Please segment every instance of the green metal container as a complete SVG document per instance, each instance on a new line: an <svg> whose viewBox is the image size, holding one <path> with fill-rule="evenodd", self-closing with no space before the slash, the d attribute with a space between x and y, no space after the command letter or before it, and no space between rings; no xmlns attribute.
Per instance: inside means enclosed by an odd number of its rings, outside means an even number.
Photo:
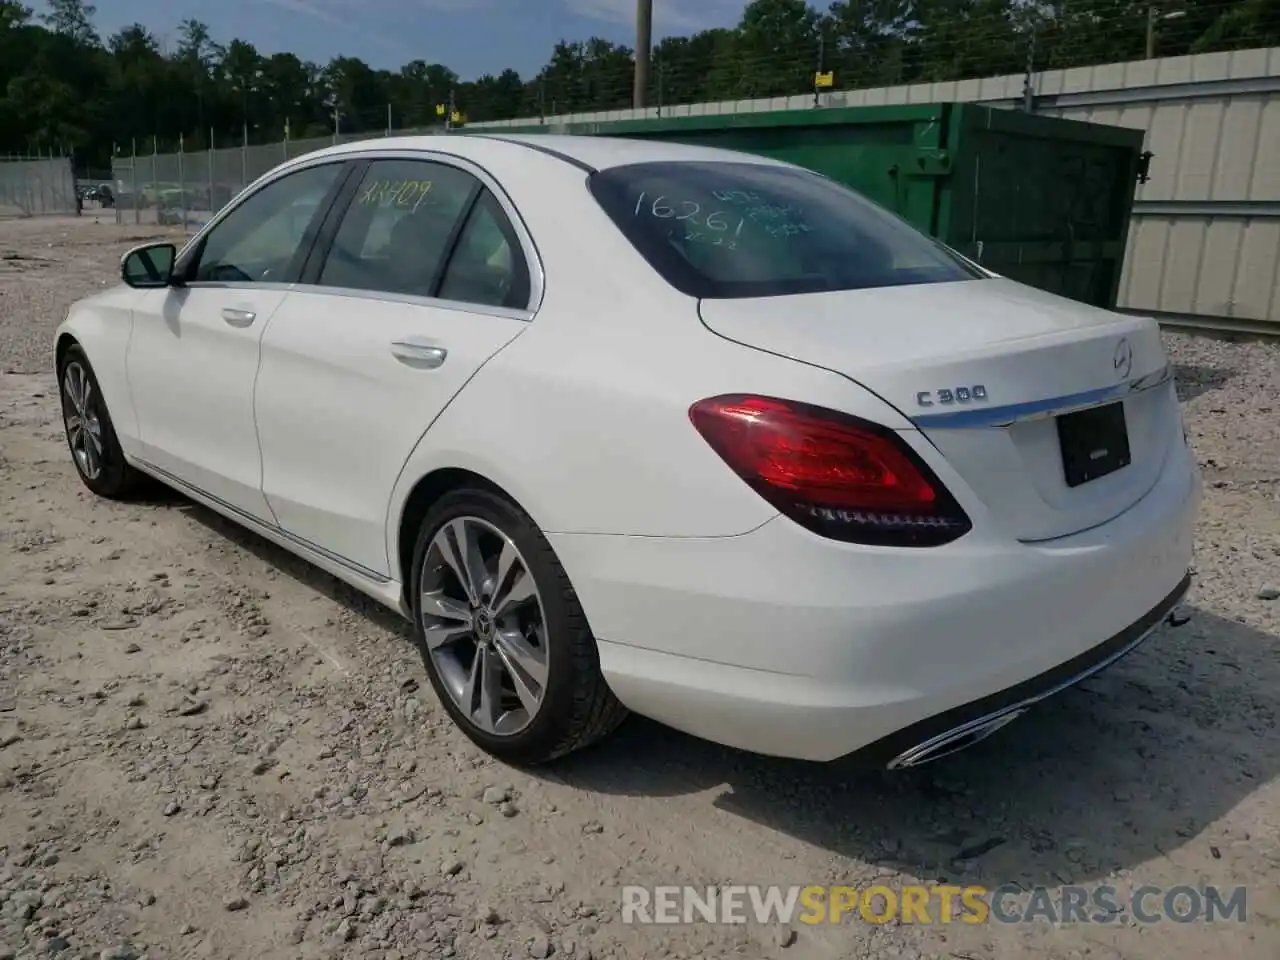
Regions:
<svg viewBox="0 0 1280 960"><path fill-rule="evenodd" d="M1028 284L1102 307L1115 307L1136 183L1145 175L1149 155L1142 154L1144 131L1061 119L964 103L834 108L497 128L492 133L562 133L649 138L739 150L799 164L843 182L989 269Z"/></svg>

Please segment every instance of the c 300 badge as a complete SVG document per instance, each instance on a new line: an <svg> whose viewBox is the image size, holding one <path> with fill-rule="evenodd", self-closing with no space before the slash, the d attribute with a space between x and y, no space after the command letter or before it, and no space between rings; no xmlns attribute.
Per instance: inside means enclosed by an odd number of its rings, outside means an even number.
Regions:
<svg viewBox="0 0 1280 960"><path fill-rule="evenodd" d="M988 399L987 388L982 384L974 384L969 386L957 386L950 388L943 388L932 391L921 391L916 394L916 401L919 406L948 405L959 403L982 402Z"/></svg>

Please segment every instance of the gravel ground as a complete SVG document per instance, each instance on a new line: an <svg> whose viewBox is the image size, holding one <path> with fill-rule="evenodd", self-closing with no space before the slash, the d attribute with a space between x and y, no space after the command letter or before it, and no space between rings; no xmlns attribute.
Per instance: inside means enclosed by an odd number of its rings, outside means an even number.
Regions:
<svg viewBox="0 0 1280 960"><path fill-rule="evenodd" d="M116 226L113 211L73 216L0 221L0 373L15 374L46 373L50 366L51 330L64 319L73 301L119 282L119 258L134 245L171 238L180 243L184 235L177 230L153 226Z"/></svg>
<svg viewBox="0 0 1280 960"><path fill-rule="evenodd" d="M113 281L118 255L147 231L85 220L0 222L0 759L0 958L280 957L865 958L1273 958L1280 955L1280 739L1276 735L1280 616L1280 367L1275 346L1169 336L1207 486L1188 624L1163 631L1133 657L966 753L927 768L893 776L759 758L706 744L633 718L609 744L534 775L493 764L455 731L433 699L404 624L324 575L174 494L131 506L95 501L77 480L61 437L49 336L72 300ZM943 883L1000 885L1249 886L1246 923L1052 924L638 927L619 922L619 886L628 883Z"/></svg>

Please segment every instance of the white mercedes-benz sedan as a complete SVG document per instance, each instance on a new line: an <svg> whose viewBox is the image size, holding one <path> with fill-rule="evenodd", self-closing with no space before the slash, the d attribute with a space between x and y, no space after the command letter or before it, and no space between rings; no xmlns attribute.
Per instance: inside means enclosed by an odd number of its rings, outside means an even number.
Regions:
<svg viewBox="0 0 1280 960"><path fill-rule="evenodd" d="M922 763L982 739L1037 702L1118 659L1167 618L1186 590L1200 483L1156 323L1083 305L991 274L827 177L763 157L682 145L600 138L463 135L365 141L305 155L258 179L184 246L149 243L122 259L123 284L77 303L56 333L56 363L68 443L82 482L101 497L126 497L143 475L164 482L410 617L431 683L454 721L480 746L511 763L542 763L608 735L629 710L713 741L767 754L823 761L855 753L895 769Z"/></svg>

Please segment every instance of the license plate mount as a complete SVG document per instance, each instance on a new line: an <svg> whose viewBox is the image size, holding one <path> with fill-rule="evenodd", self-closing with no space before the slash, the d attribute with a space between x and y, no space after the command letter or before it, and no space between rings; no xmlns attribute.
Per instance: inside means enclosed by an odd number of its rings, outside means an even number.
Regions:
<svg viewBox="0 0 1280 960"><path fill-rule="evenodd" d="M1062 456L1065 481L1068 487L1074 488L1115 472L1130 464L1131 454L1123 401L1060 415L1056 421Z"/></svg>

